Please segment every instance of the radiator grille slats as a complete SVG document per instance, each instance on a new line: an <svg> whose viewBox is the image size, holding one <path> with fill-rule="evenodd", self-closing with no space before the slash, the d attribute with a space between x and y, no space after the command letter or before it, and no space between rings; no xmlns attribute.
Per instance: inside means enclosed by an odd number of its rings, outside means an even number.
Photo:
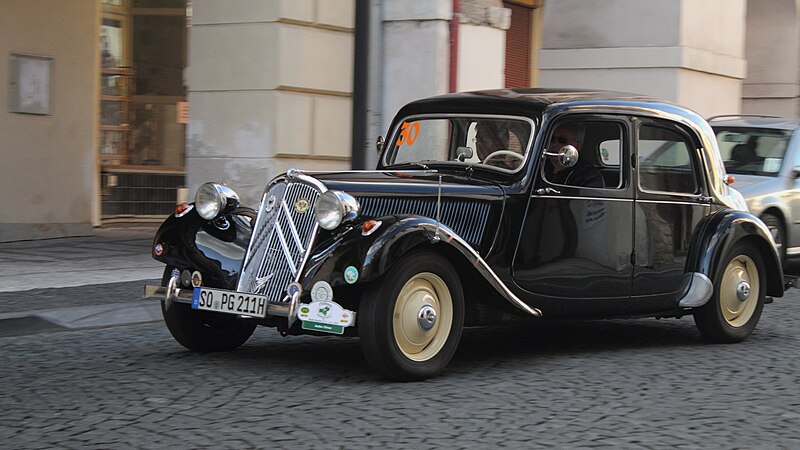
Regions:
<svg viewBox="0 0 800 450"><path fill-rule="evenodd" d="M271 301L288 301L285 290L289 284L297 279L299 270L303 267L308 248L311 246L316 228L314 217L314 207L320 192L315 188L299 182L287 183L277 183L266 193L260 207L247 258L239 281L238 290L266 295ZM295 206L307 203L308 208L304 210Z"/></svg>
<svg viewBox="0 0 800 450"><path fill-rule="evenodd" d="M316 187L300 182L274 184L262 199L249 248L237 289L242 292L250 292L264 295L273 301L288 302L289 298L285 290L290 283L297 280L313 241L317 226L314 216L314 209L320 193ZM471 245L479 244L484 234L490 205L487 201L475 200L443 199L440 213L441 223L450 228ZM436 219L437 205L435 198L419 199L421 198L383 197L358 197L362 215L378 217L388 215L416 215Z"/></svg>
<svg viewBox="0 0 800 450"><path fill-rule="evenodd" d="M490 205L487 201L471 200L443 199L441 207L441 223L450 228L467 242L476 246L481 240L484 233ZM436 199L399 198L395 197L358 197L362 214L367 216L402 215L406 214L423 216L435 219L437 210Z"/></svg>

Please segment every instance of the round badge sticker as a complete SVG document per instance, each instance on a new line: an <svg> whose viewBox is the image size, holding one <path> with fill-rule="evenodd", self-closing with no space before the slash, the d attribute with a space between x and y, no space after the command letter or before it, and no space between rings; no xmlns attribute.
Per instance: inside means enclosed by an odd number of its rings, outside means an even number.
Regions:
<svg viewBox="0 0 800 450"><path fill-rule="evenodd" d="M291 296L302 293L302 287L299 283L295 282L288 284L287 291L287 293Z"/></svg>
<svg viewBox="0 0 800 450"><path fill-rule="evenodd" d="M344 273L344 277L345 281L349 284L354 284L358 279L359 274L357 269L353 266L349 266L345 269Z"/></svg>

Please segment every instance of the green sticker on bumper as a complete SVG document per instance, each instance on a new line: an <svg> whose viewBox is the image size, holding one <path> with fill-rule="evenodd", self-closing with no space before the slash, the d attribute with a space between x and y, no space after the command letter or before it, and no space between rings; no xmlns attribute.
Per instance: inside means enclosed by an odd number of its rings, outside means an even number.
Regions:
<svg viewBox="0 0 800 450"><path fill-rule="evenodd" d="M317 322L303 321L302 324L302 329L321 332L339 334L343 334L344 326L326 324Z"/></svg>

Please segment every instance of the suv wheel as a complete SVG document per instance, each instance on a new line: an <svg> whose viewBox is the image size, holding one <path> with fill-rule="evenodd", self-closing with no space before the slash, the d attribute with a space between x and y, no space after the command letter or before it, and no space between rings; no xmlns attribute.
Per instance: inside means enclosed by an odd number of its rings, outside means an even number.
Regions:
<svg viewBox="0 0 800 450"><path fill-rule="evenodd" d="M768 228L775 242L778 253L782 264L785 262L786 254L786 239L785 228L782 221L776 216L769 213L765 213L760 218Z"/></svg>

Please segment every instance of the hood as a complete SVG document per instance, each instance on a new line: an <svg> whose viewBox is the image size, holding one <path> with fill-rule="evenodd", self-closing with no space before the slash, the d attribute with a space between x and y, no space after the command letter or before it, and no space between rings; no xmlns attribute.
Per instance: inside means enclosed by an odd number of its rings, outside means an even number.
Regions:
<svg viewBox="0 0 800 450"><path fill-rule="evenodd" d="M335 172L304 172L323 183L328 189L343 191L355 196L366 195L372 196L379 195L438 195L441 180L441 195L460 197L488 196L492 197L504 195L503 189L495 182L459 175L428 170L406 170L404 171L357 171Z"/></svg>
<svg viewBox="0 0 800 450"><path fill-rule="evenodd" d="M779 188L777 187L780 183L780 179L777 177L764 176L758 175L750 175L734 174L735 181L731 186L741 193L745 198L749 198L769 193Z"/></svg>

